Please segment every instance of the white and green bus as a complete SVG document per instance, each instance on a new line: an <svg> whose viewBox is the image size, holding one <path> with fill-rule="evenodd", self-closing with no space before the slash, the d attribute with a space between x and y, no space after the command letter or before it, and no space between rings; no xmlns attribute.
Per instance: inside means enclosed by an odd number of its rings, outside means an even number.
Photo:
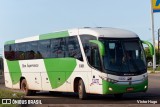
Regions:
<svg viewBox="0 0 160 107"><path fill-rule="evenodd" d="M144 50L142 44L143 43L148 45L151 53L153 56L153 47L150 42L145 41L141 41L139 37L134 33L130 31L114 28L102 28L80 28L57 32L39 35L35 36L6 42L4 46L4 64L5 86L10 88L17 89L22 89L26 95L32 95L38 91L63 92L77 92L80 99L85 99L87 96L87 94L114 94L117 98L121 97L125 93L143 92L147 91L148 87L148 80L146 60Z"/></svg>

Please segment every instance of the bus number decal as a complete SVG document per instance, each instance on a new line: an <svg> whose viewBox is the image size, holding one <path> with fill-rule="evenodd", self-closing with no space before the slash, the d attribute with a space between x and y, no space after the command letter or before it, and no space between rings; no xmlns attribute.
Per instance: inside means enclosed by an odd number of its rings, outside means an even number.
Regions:
<svg viewBox="0 0 160 107"><path fill-rule="evenodd" d="M79 68L84 68L84 64L79 64Z"/></svg>

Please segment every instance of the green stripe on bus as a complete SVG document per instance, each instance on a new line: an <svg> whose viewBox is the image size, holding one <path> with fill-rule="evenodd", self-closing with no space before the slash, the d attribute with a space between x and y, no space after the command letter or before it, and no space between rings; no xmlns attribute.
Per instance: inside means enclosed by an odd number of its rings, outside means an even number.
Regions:
<svg viewBox="0 0 160 107"><path fill-rule="evenodd" d="M72 58L56 58L52 59L44 59L44 61L46 69L51 85L52 88L55 89L53 88L57 88L62 85L63 85L70 76L74 70L76 66L76 59Z"/></svg>
<svg viewBox="0 0 160 107"><path fill-rule="evenodd" d="M7 60L8 69L10 74L11 79L13 84L17 84L20 80L21 74L22 76L21 70L19 64L19 62L17 61L11 61Z"/></svg>
<svg viewBox="0 0 160 107"><path fill-rule="evenodd" d="M146 87L146 89L143 87L147 86L148 88L148 80L146 80L142 83L138 84L126 85L115 84L108 82L104 80L102 80L103 87L102 85L103 89L102 87L103 91L103 94L114 94L123 93L127 93L127 88L131 88L132 86L133 90L133 91L130 92L140 92L148 90L147 89ZM112 88L112 91L109 90L109 88Z"/></svg>
<svg viewBox="0 0 160 107"><path fill-rule="evenodd" d="M15 40L13 40L5 42L5 45L10 44L14 44L15 42Z"/></svg>
<svg viewBox="0 0 160 107"><path fill-rule="evenodd" d="M69 36L69 35L68 31L64 31L60 32L57 32L53 33L43 34L39 36L39 40L49 39L54 38L65 37Z"/></svg>

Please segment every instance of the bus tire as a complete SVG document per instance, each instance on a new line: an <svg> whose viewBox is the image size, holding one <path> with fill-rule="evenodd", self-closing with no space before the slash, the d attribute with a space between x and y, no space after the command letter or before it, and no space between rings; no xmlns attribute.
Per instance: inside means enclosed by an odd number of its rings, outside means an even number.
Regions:
<svg viewBox="0 0 160 107"><path fill-rule="evenodd" d="M121 93L119 94L114 94L114 97L117 99L121 99L123 96L123 94Z"/></svg>
<svg viewBox="0 0 160 107"><path fill-rule="evenodd" d="M26 79L23 79L21 82L21 89L25 94L26 96L33 95L37 92L33 90L29 90L28 85Z"/></svg>
<svg viewBox="0 0 160 107"><path fill-rule="evenodd" d="M83 100L87 98L87 93L86 92L84 83L82 79L80 79L79 82L78 87L78 91L79 99Z"/></svg>

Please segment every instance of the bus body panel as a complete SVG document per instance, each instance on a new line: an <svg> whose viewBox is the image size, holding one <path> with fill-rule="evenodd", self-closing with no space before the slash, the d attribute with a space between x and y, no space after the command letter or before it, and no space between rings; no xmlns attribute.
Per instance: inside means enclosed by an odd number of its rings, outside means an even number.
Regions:
<svg viewBox="0 0 160 107"><path fill-rule="evenodd" d="M12 83L11 79L10 74L9 72L4 72L5 80L5 86L9 88L12 88Z"/></svg>
<svg viewBox="0 0 160 107"><path fill-rule="evenodd" d="M90 93L97 94L102 94L102 79L100 78L100 74L103 73L99 71L93 68L92 67L91 72L89 80L90 92Z"/></svg>
<svg viewBox="0 0 160 107"><path fill-rule="evenodd" d="M29 89L34 90L42 90L41 85L41 77L40 73L36 72L35 73L27 72L29 73L25 72L23 74L22 72L22 77L24 77L26 79L28 86Z"/></svg>
<svg viewBox="0 0 160 107"><path fill-rule="evenodd" d="M5 59L3 60L4 62L4 76L5 82L5 86L9 88L12 88L12 82L8 68L7 64Z"/></svg>
<svg viewBox="0 0 160 107"><path fill-rule="evenodd" d="M48 90L52 91L51 83L50 83L47 72L42 72L41 74L41 78L42 82L41 83L42 89L43 91Z"/></svg>
<svg viewBox="0 0 160 107"><path fill-rule="evenodd" d="M26 42L27 40L27 42L31 41L35 41L39 40L39 36L38 35L36 36L30 37L22 39L15 40L15 43L19 43Z"/></svg>

